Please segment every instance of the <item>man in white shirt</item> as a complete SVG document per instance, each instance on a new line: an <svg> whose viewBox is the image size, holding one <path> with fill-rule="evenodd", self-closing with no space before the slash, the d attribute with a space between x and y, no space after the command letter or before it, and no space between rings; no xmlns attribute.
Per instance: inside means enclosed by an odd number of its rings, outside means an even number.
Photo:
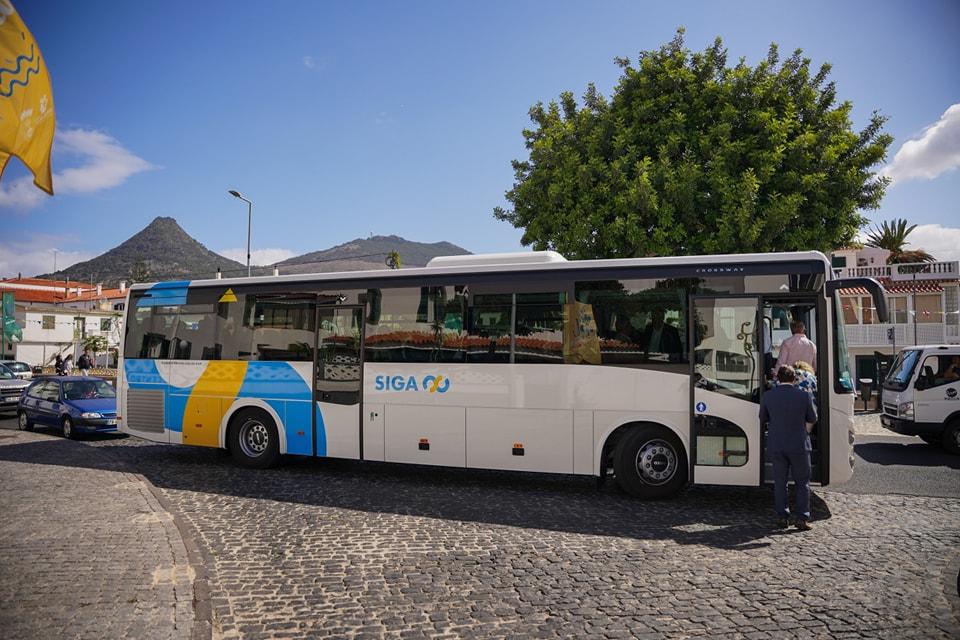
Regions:
<svg viewBox="0 0 960 640"><path fill-rule="evenodd" d="M793 366L794 362L802 361L808 363L816 370L817 366L817 349L815 344L805 336L805 324L801 321L792 321L791 326L792 336L784 341L781 345L776 366L777 371L783 366Z"/></svg>

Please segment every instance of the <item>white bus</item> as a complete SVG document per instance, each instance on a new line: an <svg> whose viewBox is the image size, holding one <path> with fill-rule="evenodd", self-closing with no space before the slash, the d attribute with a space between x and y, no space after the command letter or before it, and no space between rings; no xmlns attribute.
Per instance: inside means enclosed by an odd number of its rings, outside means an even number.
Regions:
<svg viewBox="0 0 960 640"><path fill-rule="evenodd" d="M647 498L671 495L689 483L758 486L767 476L758 404L789 321L802 320L818 348L819 422L814 431L813 479L825 486L851 477L853 393L836 290L857 285L870 289L880 318L886 313L882 289L873 279L834 280L828 259L818 252L572 261L552 252L436 257L425 268L137 284L129 294L119 386L120 430L151 441L226 448L242 466L269 467L284 454L431 465L614 477L628 493Z"/></svg>

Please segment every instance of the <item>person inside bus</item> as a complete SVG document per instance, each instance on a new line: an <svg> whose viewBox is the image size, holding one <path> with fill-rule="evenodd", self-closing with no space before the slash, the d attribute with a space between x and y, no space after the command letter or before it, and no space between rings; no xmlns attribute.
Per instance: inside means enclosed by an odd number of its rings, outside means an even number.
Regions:
<svg viewBox="0 0 960 640"><path fill-rule="evenodd" d="M780 384L762 395L759 412L760 424L768 424L767 451L773 465L775 508L778 519L777 526L783 528L789 526L791 513L787 501L787 488L789 477L793 479L796 489L796 499L795 526L801 530L809 530L810 510L811 445L810 432L817 421L817 412L811 395L793 384L796 378L795 370L788 365L778 369L777 378Z"/></svg>
<svg viewBox="0 0 960 640"><path fill-rule="evenodd" d="M796 361L793 365L796 375L795 385L807 392L816 400L817 386L817 382L815 372L810 364L804 361Z"/></svg>
<svg viewBox="0 0 960 640"><path fill-rule="evenodd" d="M635 331L628 317L624 315L619 315L616 320L615 325L616 332L613 339L627 344L634 344L636 341L634 335Z"/></svg>
<svg viewBox="0 0 960 640"><path fill-rule="evenodd" d="M664 322L665 314L664 310L658 307L653 310L650 323L642 330L639 339L639 343L647 353L665 353L669 355L671 360L678 359L682 351L682 344L678 330L671 325Z"/></svg>
<svg viewBox="0 0 960 640"><path fill-rule="evenodd" d="M797 361L808 362L815 370L817 365L817 349L815 344L805 336L805 324L801 321L792 321L791 326L792 336L784 340L780 347L779 355L776 366L778 372L781 367L788 366Z"/></svg>

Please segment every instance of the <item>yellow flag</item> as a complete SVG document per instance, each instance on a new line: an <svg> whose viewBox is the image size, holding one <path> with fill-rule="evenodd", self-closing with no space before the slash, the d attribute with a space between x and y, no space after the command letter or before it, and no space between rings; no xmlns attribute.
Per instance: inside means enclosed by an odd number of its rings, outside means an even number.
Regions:
<svg viewBox="0 0 960 640"><path fill-rule="evenodd" d="M35 185L52 195L53 191L50 156L55 130L54 107L49 73L36 42L9 0L0 0L0 178L11 156L17 156L33 173Z"/></svg>

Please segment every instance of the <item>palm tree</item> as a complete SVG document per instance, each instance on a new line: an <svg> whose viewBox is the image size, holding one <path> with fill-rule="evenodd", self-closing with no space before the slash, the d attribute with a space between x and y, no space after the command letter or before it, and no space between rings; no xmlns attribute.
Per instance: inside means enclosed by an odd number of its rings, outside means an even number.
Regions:
<svg viewBox="0 0 960 640"><path fill-rule="evenodd" d="M887 260L888 264L897 264L927 262L935 262L935 257L921 249L905 249L905 245L909 244L907 237L918 225L907 226L907 221L903 219L897 219L888 223L885 220L880 228L875 228L867 235L866 246L886 249L891 252Z"/></svg>

